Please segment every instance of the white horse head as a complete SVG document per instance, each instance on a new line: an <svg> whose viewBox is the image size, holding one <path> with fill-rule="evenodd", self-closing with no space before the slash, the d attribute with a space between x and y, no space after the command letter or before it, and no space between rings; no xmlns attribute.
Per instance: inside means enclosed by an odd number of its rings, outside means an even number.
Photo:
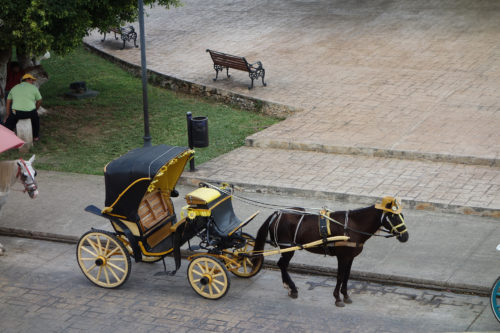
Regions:
<svg viewBox="0 0 500 333"><path fill-rule="evenodd" d="M18 172L16 177L21 181L24 186L24 191L27 192L30 198L34 199L38 194L38 190L37 183L35 179L37 173L34 169L32 165L35 159L35 154L27 161L21 159L17 160Z"/></svg>
<svg viewBox="0 0 500 333"><path fill-rule="evenodd" d="M0 161L0 211L5 202L10 188L18 179L24 185L24 192L27 192L29 196L33 199L38 195L38 190L37 183L35 179L37 173L34 169L32 165L35 159L35 154L27 161L21 159L14 161ZM5 252L5 248L0 243L0 257Z"/></svg>

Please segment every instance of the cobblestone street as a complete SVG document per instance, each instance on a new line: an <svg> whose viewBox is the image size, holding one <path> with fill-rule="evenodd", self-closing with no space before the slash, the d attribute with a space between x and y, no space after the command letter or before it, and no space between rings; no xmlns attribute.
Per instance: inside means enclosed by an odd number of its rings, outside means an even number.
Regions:
<svg viewBox="0 0 500 333"><path fill-rule="evenodd" d="M354 303L344 308L336 308L333 303L332 293L335 282L331 277L292 274L299 288L299 299L291 300L281 285L280 273L265 269L252 279L232 278L231 288L226 296L217 302L201 298L192 291L186 278L187 261L175 277L153 276L163 268L161 264L133 264L131 277L120 289L108 290L93 286L81 273L76 263L74 245L16 238L0 237L0 241L8 248L7 256L0 257L0 296L2 300L0 307L0 331L5 332L242 332L411 332L488 331L498 330L500 326L493 317L487 298L426 290L421 290L363 282L351 281L350 286Z"/></svg>

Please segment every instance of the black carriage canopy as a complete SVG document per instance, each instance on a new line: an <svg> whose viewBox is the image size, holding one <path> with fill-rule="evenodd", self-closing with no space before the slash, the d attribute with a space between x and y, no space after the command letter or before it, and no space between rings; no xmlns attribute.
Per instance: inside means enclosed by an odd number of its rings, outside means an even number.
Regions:
<svg viewBox="0 0 500 333"><path fill-rule="evenodd" d="M137 212L138 208L144 195L158 189L163 193L169 196L171 192L175 187L178 180L183 171L186 164L195 152L185 147L162 145L157 146L138 148L130 151L124 155L112 161L105 167L104 171L106 192L105 203L106 206L102 212L136 222L140 220Z"/></svg>

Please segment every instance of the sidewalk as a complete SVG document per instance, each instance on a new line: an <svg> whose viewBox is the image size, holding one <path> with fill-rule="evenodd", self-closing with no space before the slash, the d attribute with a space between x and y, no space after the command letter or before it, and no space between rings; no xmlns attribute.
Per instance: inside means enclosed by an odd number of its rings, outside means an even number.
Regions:
<svg viewBox="0 0 500 333"><path fill-rule="evenodd" d="M415 209L458 213L494 217L500 218L500 168L478 165L467 165L445 162L440 162L322 153L296 150L241 147L227 154L218 157L200 166L198 173L184 173L184 183L195 184L200 180L211 182L228 182L237 184L248 191L264 191L268 193L279 193L289 195L310 195L316 197L345 200L362 204L368 204L381 197L388 195L398 196L407 202L407 206Z"/></svg>
<svg viewBox="0 0 500 333"><path fill-rule="evenodd" d="M500 226L497 219L412 210L405 207L404 211L410 238L408 242L403 244L394 239L372 238L367 242L362 254L354 261L352 278L374 281L457 291L465 291L486 295L491 285L499 274L498 263L500 256L494 249L499 242ZM11 192L0 219L0 234L13 234L31 237L75 242L81 235L92 227L111 230L109 222L92 214L84 212L84 207L92 203L102 208L104 200L104 178L99 176L39 171L38 179L40 191L39 197L34 200L29 199L26 194L16 191ZM326 206L335 210L340 210L362 207L362 205L311 197L285 196L257 193L241 193L236 193L259 201L287 206L320 207ZM297 271L309 273L332 274L337 266L335 258L315 255L298 251L292 261L293 268ZM260 226L273 211L249 206L235 199L235 211L240 218L245 218L257 210L261 210L260 215L244 230L254 235ZM174 206L178 210L185 204L184 197L193 187L178 186L180 196L174 200ZM269 258L268 264L275 263L279 256ZM167 264L172 265L174 260L168 260ZM76 255L72 251L68 256Z"/></svg>

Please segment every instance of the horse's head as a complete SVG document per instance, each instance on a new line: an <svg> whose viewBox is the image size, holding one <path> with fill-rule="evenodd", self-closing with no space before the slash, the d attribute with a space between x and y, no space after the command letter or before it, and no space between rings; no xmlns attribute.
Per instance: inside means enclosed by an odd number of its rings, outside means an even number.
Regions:
<svg viewBox="0 0 500 333"><path fill-rule="evenodd" d="M382 199L382 203L374 205L376 206L374 207L383 211L381 219L381 223L382 227L386 229L387 232L395 236L401 242L405 242L409 240L409 236L402 212L402 206L400 200L396 198L392 197L385 197Z"/></svg>
<svg viewBox="0 0 500 333"><path fill-rule="evenodd" d="M29 194L30 198L34 199L38 194L37 183L35 179L36 175L37 174L32 165L36 156L34 155L27 161L21 159L17 160L18 170L18 176L20 180L23 184L26 192Z"/></svg>

